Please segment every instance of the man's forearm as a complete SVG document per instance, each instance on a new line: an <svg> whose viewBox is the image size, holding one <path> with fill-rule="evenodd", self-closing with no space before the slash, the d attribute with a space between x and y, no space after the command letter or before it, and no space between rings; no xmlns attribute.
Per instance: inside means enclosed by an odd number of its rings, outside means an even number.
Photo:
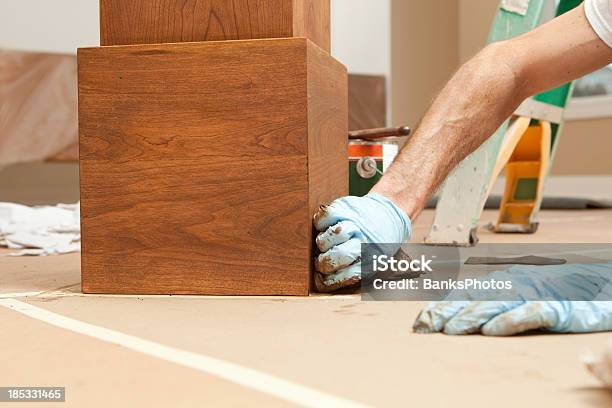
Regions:
<svg viewBox="0 0 612 408"><path fill-rule="evenodd" d="M427 201L457 164L485 141L517 107L525 97L517 75L505 61L511 57L503 44L496 44L487 47L458 71L441 92L422 120L415 133L394 164L373 191L391 198L395 202L412 218L416 217L426 205Z"/></svg>
<svg viewBox="0 0 612 408"><path fill-rule="evenodd" d="M459 70L442 91L422 120L411 140L373 191L388 197L413 219L421 212L430 198L453 169L497 130L504 120L509 117L523 100L531 95L557 86L593 71L612 62L612 50L595 33L586 19L584 8L580 7L526 34L511 40L488 46Z"/></svg>

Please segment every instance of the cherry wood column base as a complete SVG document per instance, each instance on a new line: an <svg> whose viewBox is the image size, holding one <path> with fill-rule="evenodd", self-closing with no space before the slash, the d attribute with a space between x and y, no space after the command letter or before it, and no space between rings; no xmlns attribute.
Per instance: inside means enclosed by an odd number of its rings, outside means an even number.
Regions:
<svg viewBox="0 0 612 408"><path fill-rule="evenodd" d="M85 293L121 294L284 295L309 295L314 254L312 217L319 206L348 193L347 130L347 69L306 38L86 48L78 51L82 243L82 288Z"/></svg>

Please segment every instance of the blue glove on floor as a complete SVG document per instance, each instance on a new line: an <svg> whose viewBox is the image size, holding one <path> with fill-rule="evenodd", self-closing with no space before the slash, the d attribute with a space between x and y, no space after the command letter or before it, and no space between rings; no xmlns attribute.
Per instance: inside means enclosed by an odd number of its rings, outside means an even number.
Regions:
<svg viewBox="0 0 612 408"><path fill-rule="evenodd" d="M532 267L516 266L505 271L492 273L488 276L500 280L513 280L518 300L508 301L469 301L482 296L463 291L461 294L451 292L446 301L431 303L419 315L413 327L414 331L420 333L442 332L452 335L479 333L490 336L509 336L537 329L559 333L586 333L612 330L612 289L612 263L606 264L570 264L562 266ZM571 294L571 298L579 301L548 300L546 301L520 300L524 295L529 299L561 299Z"/></svg>
<svg viewBox="0 0 612 408"><path fill-rule="evenodd" d="M410 239L411 231L411 221L405 213L386 197L376 194L371 194L364 197L345 197L337 200L328 206L323 206L315 216L314 221L315 228L322 233L317 236L316 242L321 254L316 260L315 265L318 272L315 276L315 282L319 291L324 292L331 292L341 288L358 284L361 279L361 243L374 243L397 244L396 248L384 246L386 251L396 250L386 255L394 255L399 249L401 244Z"/></svg>

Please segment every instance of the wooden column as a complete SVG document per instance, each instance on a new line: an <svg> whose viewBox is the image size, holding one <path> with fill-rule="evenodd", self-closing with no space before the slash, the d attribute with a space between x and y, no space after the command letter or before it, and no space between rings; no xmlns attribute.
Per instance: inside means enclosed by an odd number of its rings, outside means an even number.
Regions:
<svg viewBox="0 0 612 408"><path fill-rule="evenodd" d="M306 37L330 53L330 0L140 0L100 0L101 33L101 45L118 45L230 40L297 37Z"/></svg>
<svg viewBox="0 0 612 408"><path fill-rule="evenodd" d="M276 39L150 44L79 49L79 110L82 232L82 289L87 293L150 294L273 295L307 295L310 290L314 255L312 217L319 206L347 193L348 179L347 138L347 69L309 39L289 37ZM144 2L102 0L103 7L116 4L119 22L130 20L119 11ZM222 2L192 1L193 5L237 6L240 0ZM163 8L145 21L160 21L172 12ZM287 1L251 1L247 3L287 5ZM149 3L184 4L190 1L163 0ZM170 24L166 31L156 28L150 32L174 32ZM266 22L265 13L265 8L258 15ZM270 18L275 25L284 19Z"/></svg>

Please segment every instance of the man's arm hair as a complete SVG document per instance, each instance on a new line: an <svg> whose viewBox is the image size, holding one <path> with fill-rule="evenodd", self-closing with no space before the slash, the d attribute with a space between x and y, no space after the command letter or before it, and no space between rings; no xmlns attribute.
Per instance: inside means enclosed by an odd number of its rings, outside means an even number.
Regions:
<svg viewBox="0 0 612 408"><path fill-rule="evenodd" d="M527 97L556 87L594 71L612 62L612 50L596 35L586 17L583 5L530 32L512 39L489 45L459 69L438 96L423 118L414 135L373 191L389 197L413 219L421 212L430 198L453 169L466 157L488 139Z"/></svg>

